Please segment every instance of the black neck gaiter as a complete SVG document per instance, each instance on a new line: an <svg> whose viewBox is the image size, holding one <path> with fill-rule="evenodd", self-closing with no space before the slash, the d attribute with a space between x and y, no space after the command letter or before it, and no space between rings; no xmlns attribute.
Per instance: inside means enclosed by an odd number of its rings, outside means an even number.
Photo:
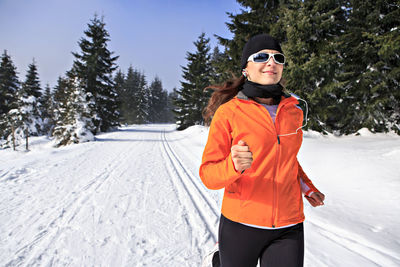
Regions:
<svg viewBox="0 0 400 267"><path fill-rule="evenodd" d="M281 97L283 94L283 87L279 84L267 85L263 85L246 80L241 91L248 97L251 98L257 97L264 98L272 98L277 102L279 102Z"/></svg>

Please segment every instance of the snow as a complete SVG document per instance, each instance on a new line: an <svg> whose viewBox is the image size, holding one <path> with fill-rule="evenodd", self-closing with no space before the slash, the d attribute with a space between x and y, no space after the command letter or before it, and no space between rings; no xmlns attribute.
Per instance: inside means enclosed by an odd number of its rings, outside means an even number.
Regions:
<svg viewBox="0 0 400 267"><path fill-rule="evenodd" d="M158 124L154 125L135 125L122 127L117 131L96 135L96 141L58 148L52 147L52 142L45 137L31 137L30 152L25 152L22 145L16 152L10 149L0 150L0 266L200 266L201 260L214 246L217 236L218 220L222 190L212 191L205 188L198 177L198 169L209 130L202 126L193 126L182 132L175 131L175 125ZM397 168L400 157L400 137L392 134L373 134L363 129L356 135L343 137L323 136L315 132L306 132L298 159L313 182L326 196L325 206L314 208L305 201L305 266L400 266L400 194L400 175Z"/></svg>

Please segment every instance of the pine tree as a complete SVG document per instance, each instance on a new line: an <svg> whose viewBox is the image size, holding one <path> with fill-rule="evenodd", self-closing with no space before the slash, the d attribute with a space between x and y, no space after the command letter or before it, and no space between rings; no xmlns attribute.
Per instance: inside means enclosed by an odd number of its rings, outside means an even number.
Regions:
<svg viewBox="0 0 400 267"><path fill-rule="evenodd" d="M220 52L219 48L217 45L216 48L215 46L211 55L211 67L212 67L210 75L212 76L211 80L211 84L213 85L222 84L226 81L232 78L232 73L227 72L224 68L225 68L224 62L228 62L228 56L226 52Z"/></svg>
<svg viewBox="0 0 400 267"><path fill-rule="evenodd" d="M158 122L156 123L166 122L167 120L166 113L167 115L167 92L163 89L161 80L157 77L155 77L155 78L152 82L149 88L150 93L149 106L149 121L152 122Z"/></svg>
<svg viewBox="0 0 400 267"><path fill-rule="evenodd" d="M28 67L28 69L25 80L17 94L17 109L13 111L13 120L16 126L15 128L15 138L17 141L25 139L26 143L26 147L28 150L28 138L31 136L37 136L41 134L42 122L40 111L39 109L40 103L39 101L42 94L41 92L40 83L38 75L35 60Z"/></svg>
<svg viewBox="0 0 400 267"><path fill-rule="evenodd" d="M342 72L338 79L342 85L343 100L341 104L344 114L342 131L347 134L356 132L359 128L366 127L374 132L380 132L392 129L399 133L399 36L399 1L390 4L386 1L366 1L352 0L348 21L348 28L342 37L340 50L342 57Z"/></svg>
<svg viewBox="0 0 400 267"><path fill-rule="evenodd" d="M163 89L160 99L160 103L162 103L163 107L162 106L162 111L161 111L159 120L155 121L156 122L166 123L169 122L169 113L171 113L171 109L170 111L168 102L169 101L168 96L168 91L164 90Z"/></svg>
<svg viewBox="0 0 400 267"><path fill-rule="evenodd" d="M39 100L42 95L39 77L35 60L33 60L33 62L28 66L28 70L26 75L26 79L23 85L24 91L27 95L31 96L35 96L34 97ZM38 108L35 109L39 110Z"/></svg>
<svg viewBox="0 0 400 267"><path fill-rule="evenodd" d="M186 67L182 67L184 81L181 81L181 88L178 92L179 96L174 103L177 108L174 111L177 120L178 130L182 130L192 125L203 124L202 112L206 105L210 96L210 91L204 92L204 88L210 85L212 80L211 73L211 57L209 53L210 52L209 39L205 37L205 33L202 33L194 43L196 50L195 54L188 52L186 58L188 62Z"/></svg>
<svg viewBox="0 0 400 267"><path fill-rule="evenodd" d="M11 59L6 50L5 49L1 58L0 71L0 141L6 137L11 134L11 126L8 115L9 111L16 108L16 94L20 85L18 79L16 69Z"/></svg>
<svg viewBox="0 0 400 267"><path fill-rule="evenodd" d="M114 79L115 89L118 97L117 98L118 109L120 114L119 117L119 122L122 123L123 123L124 119L123 110L123 105L126 92L125 91L125 76L123 72L119 69L114 77Z"/></svg>
<svg viewBox="0 0 400 267"><path fill-rule="evenodd" d="M73 69L67 73L67 79L65 80L67 89L67 97L62 110L61 115L54 129L53 135L54 137L54 145L57 147L74 143L79 143L94 140L93 132L95 127L92 121L89 107L91 106L89 101L93 101L93 98L90 93L85 92L84 87L84 83L78 76L74 69Z"/></svg>
<svg viewBox="0 0 400 267"><path fill-rule="evenodd" d="M136 95L138 90L140 79L140 73L133 69L132 65L128 69L127 73L119 93L120 99L121 121L122 123L131 124L136 122L137 106L137 102Z"/></svg>
<svg viewBox="0 0 400 267"><path fill-rule="evenodd" d="M20 84L19 83L17 75L16 68L13 63L10 57L5 49L1 58L0 71L0 114L6 114L11 109L13 104L16 101L15 96Z"/></svg>
<svg viewBox="0 0 400 267"><path fill-rule="evenodd" d="M236 0L242 7L240 14L227 13L231 21L225 24L234 35L232 40L218 36L216 36L221 44L225 47L224 53L226 54L221 69L224 71L220 74L227 73L231 76L237 76L241 73L240 62L243 48L248 39L253 36L258 34L265 33L269 34L277 38L283 42L285 35L283 23L285 22L279 19L284 15L282 7L286 1L276 0L266 0L262 1L258 0Z"/></svg>
<svg viewBox="0 0 400 267"><path fill-rule="evenodd" d="M112 77L113 70L116 70L115 62L118 58L118 56L113 57L111 52L107 49L107 43L109 40L109 34L105 28L105 23L95 15L84 34L86 35L87 39L83 38L78 43L82 53L73 53L75 59L74 64L74 68L77 72L79 78L82 82L86 95L94 97L94 103L89 106L91 116L93 119L93 123L96 127L93 133L101 131L106 131L119 125L119 114L118 109L117 94Z"/></svg>
<svg viewBox="0 0 400 267"><path fill-rule="evenodd" d="M117 94L120 96L123 94L124 94L124 88L125 78L125 74L120 70L122 69L118 69L118 70L114 78L114 82Z"/></svg>
<svg viewBox="0 0 400 267"><path fill-rule="evenodd" d="M143 124L149 122L149 106L150 92L147 86L145 75L142 73L137 72L138 80L138 85L137 89L135 93L136 105L136 114L135 120L134 122L138 124Z"/></svg>
<svg viewBox="0 0 400 267"><path fill-rule="evenodd" d="M331 131L336 129L340 126L341 114L338 105L340 95L336 94L335 90L337 86L335 78L340 67L339 55L337 52L337 42L340 35L345 30L345 18L344 2L340 0L314 0L302 1L294 0L287 3L284 13L285 15L283 19L285 21L287 37L287 42L283 44L283 49L288 59L288 63L284 71L284 77L287 81L287 88L307 100L309 108L309 120L308 124L310 128L319 131Z"/></svg>
<svg viewBox="0 0 400 267"><path fill-rule="evenodd" d="M378 52L379 60L375 65L376 71L382 74L382 79L381 83L378 83L374 89L374 93L380 95L375 100L373 104L372 109L376 108L385 114L385 127L384 131L391 130L396 131L400 136L400 2L398 0L392 3L388 3L385 1L379 3L382 8L380 14L376 14L378 21L378 30L380 34L370 35L374 40L375 46Z"/></svg>
<svg viewBox="0 0 400 267"><path fill-rule="evenodd" d="M177 100L179 96L176 88L173 88L173 91L168 93L167 100L167 111L166 122L174 122L175 124L175 116L174 109L175 111L178 107L174 104Z"/></svg>
<svg viewBox="0 0 400 267"><path fill-rule="evenodd" d="M370 59L372 60L369 64L361 79L369 82L370 93L369 99L366 103L366 111L367 115L363 126L375 132L384 132L393 130L400 134L400 37L400 1L395 1L391 3L381 0L370 3L374 5L374 10L366 16L370 26L363 36L369 40L370 47L366 47L365 54L373 51L378 54Z"/></svg>
<svg viewBox="0 0 400 267"><path fill-rule="evenodd" d="M26 145L26 150L28 150L28 140L30 136L34 135L38 135L38 131L40 130L40 124L37 120L38 118L35 110L37 99L33 96L28 95L24 89L24 86L19 88L17 94L16 107L10 110L7 115L9 128L12 128L8 135L6 144L10 144L13 143L14 151L16 146L20 145L24 140Z"/></svg>
<svg viewBox="0 0 400 267"><path fill-rule="evenodd" d="M54 104L53 95L49 84L47 84L41 98L40 99L40 103L41 111L40 111L43 122L42 128L42 132L45 134L50 135L53 128L55 124Z"/></svg>
<svg viewBox="0 0 400 267"><path fill-rule="evenodd" d="M68 88L68 82L66 78L60 77L59 77L53 93L52 96L54 103L53 111L54 117L55 125L62 125L62 120L65 116L66 112L66 107L68 100L69 95Z"/></svg>

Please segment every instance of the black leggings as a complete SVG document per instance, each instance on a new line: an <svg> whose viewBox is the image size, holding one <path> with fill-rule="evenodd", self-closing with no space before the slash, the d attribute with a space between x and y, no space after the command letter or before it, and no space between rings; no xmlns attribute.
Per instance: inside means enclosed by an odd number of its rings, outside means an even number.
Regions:
<svg viewBox="0 0 400 267"><path fill-rule="evenodd" d="M232 221L221 215L219 230L219 246L221 265L223 267L249 267L256 266L260 258L260 267L276 267L280 266L287 267L302 267L304 256L304 243L303 222L287 228L270 230L251 227Z"/></svg>

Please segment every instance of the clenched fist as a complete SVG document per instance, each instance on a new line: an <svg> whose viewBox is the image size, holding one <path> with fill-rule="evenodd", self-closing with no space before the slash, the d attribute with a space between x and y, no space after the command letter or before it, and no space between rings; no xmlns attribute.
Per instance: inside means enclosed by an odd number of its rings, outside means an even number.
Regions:
<svg viewBox="0 0 400 267"><path fill-rule="evenodd" d="M306 198L313 207L315 207L319 206L324 205L325 195L323 193L317 192L313 192L310 197L306 196L305 196Z"/></svg>
<svg viewBox="0 0 400 267"><path fill-rule="evenodd" d="M240 140L237 145L233 145L231 148L231 153L234 166L236 170L242 172L247 169L250 168L253 161L253 156L248 146L244 141Z"/></svg>

